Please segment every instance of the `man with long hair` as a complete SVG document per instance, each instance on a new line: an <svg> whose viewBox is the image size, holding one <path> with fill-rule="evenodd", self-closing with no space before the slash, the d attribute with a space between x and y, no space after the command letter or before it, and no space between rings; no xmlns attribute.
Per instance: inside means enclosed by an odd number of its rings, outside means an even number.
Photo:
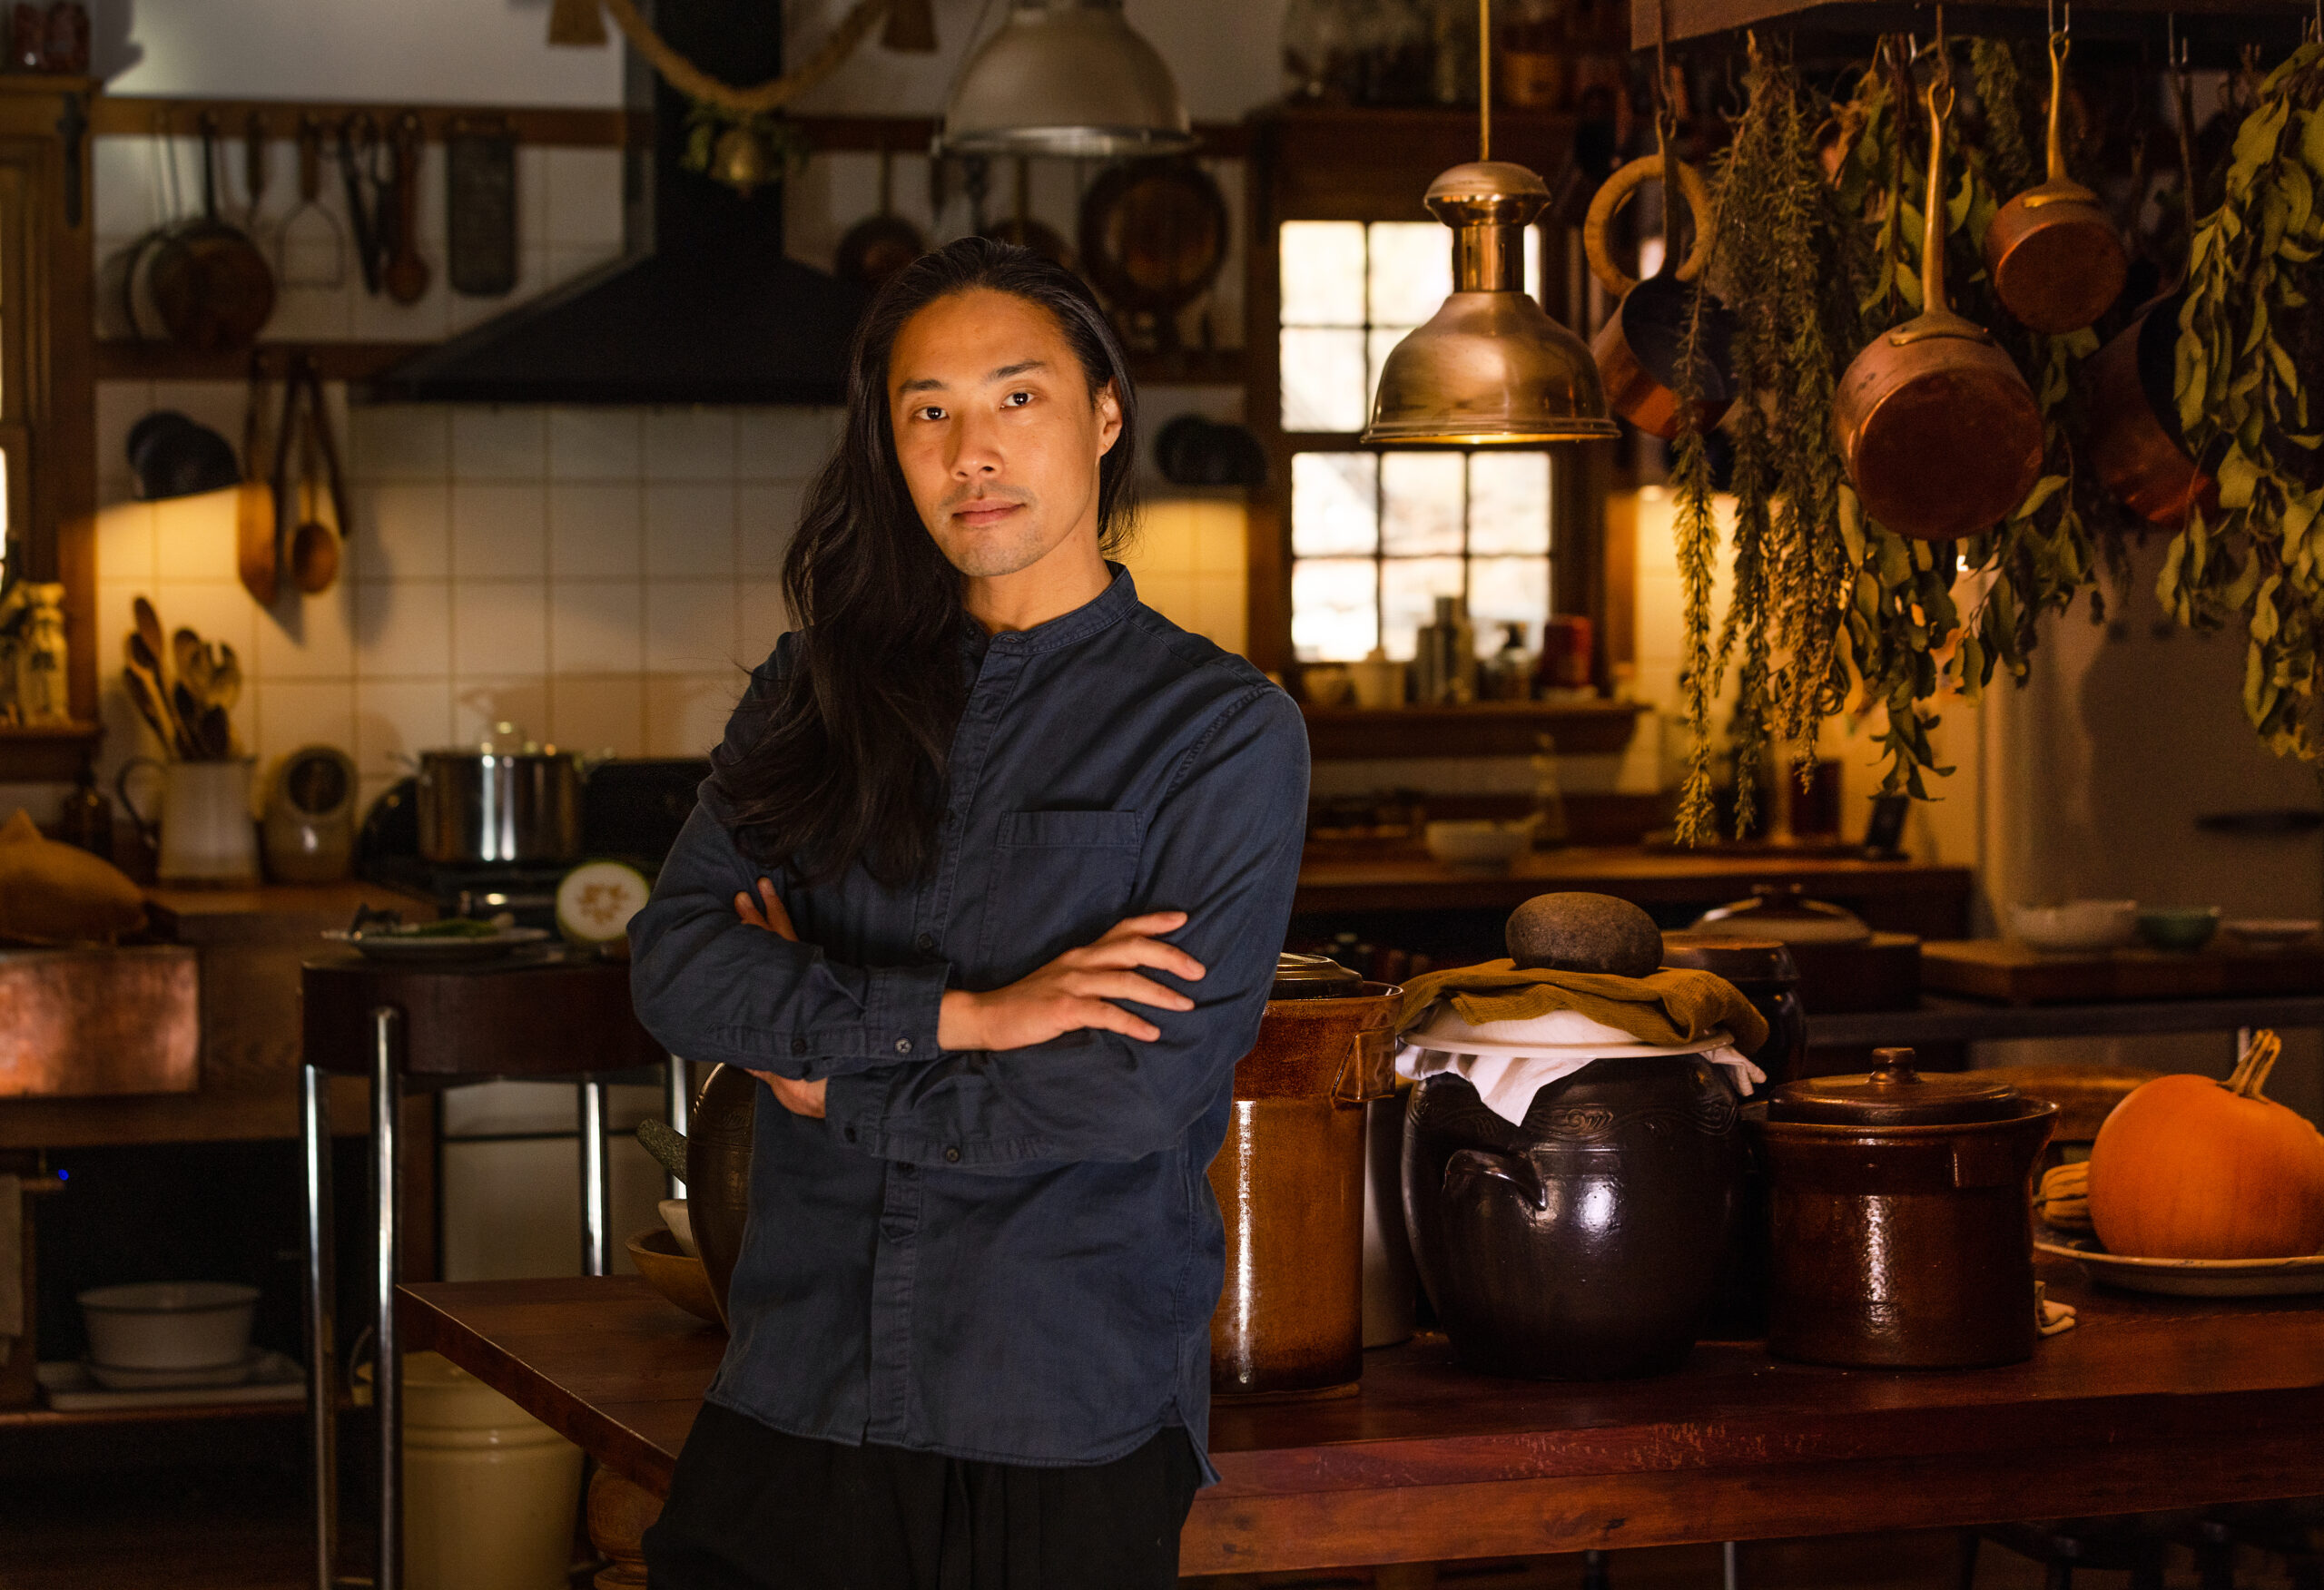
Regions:
<svg viewBox="0 0 2324 1590"><path fill-rule="evenodd" d="M1082 283L1023 249L969 238L923 257L881 291L854 342L845 433L807 499L784 573L795 628L753 675L692 816L631 931L637 1013L672 1053L758 1073L747 1233L728 1300L731 1341L646 1546L653 1585L665 1590L1127 1590L1175 1584L1178 1530L1207 1477L1208 1322L1222 1285L1223 1230L1206 1172L1225 1134L1234 1065L1254 1040L1284 933L1303 839L1308 764L1300 714L1255 668L1141 605L1128 574L1107 560L1132 526L1136 409L1121 345Z"/></svg>

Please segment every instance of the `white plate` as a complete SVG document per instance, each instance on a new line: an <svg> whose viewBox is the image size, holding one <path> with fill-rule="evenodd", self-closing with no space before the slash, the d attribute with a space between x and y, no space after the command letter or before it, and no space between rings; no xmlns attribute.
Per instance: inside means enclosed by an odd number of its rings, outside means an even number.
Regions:
<svg viewBox="0 0 2324 1590"><path fill-rule="evenodd" d="M267 1357L263 1350L253 1350L239 1361L210 1368L162 1369L105 1365L85 1359L83 1365L91 1379L103 1389L116 1391L167 1390L237 1386L249 1380Z"/></svg>
<svg viewBox="0 0 2324 1590"><path fill-rule="evenodd" d="M2035 1247L2044 1253L2074 1260L2093 1281L2125 1290L2169 1295L2221 1298L2309 1295L2324 1291L2324 1254L2261 1260L2225 1261L2156 1259L2115 1255L2104 1251L2093 1238L2063 1242L2036 1240Z"/></svg>
<svg viewBox="0 0 2324 1590"><path fill-rule="evenodd" d="M326 940L351 947L369 958L394 962L455 963L498 958L518 947L538 943L551 937L546 929L511 926L487 937L433 937L371 930L357 933L333 929L321 935Z"/></svg>
<svg viewBox="0 0 2324 1590"><path fill-rule="evenodd" d="M263 1352L246 1380L229 1387L117 1391L97 1386L84 1364L69 1360L37 1364L36 1377L50 1407L60 1412L101 1411L249 1403L285 1403L304 1401L308 1393L303 1368L280 1352Z"/></svg>

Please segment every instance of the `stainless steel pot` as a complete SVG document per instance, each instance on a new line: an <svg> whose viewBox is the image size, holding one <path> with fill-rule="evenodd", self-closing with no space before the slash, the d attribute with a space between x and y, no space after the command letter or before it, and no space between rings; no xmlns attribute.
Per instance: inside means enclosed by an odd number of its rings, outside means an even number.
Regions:
<svg viewBox="0 0 2324 1590"><path fill-rule="evenodd" d="M528 863L551 864L578 859L582 850L582 761L574 754L547 749L533 751L441 750L421 752L416 775L419 855L434 864Z"/></svg>

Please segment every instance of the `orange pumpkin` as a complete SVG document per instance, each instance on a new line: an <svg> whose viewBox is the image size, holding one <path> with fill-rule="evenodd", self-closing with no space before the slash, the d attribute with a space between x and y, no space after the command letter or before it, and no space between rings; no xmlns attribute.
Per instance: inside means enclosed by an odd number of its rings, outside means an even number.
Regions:
<svg viewBox="0 0 2324 1590"><path fill-rule="evenodd" d="M2111 1253L2148 1258L2223 1260L2289 1257L2324 1251L2324 1134L2298 1113L2260 1095L2260 1086L2279 1046L2266 1033L2226 1084L2198 1075L2169 1075L2152 1080L2125 1097L2104 1121L2090 1153L2089 1212L2098 1236Z"/></svg>

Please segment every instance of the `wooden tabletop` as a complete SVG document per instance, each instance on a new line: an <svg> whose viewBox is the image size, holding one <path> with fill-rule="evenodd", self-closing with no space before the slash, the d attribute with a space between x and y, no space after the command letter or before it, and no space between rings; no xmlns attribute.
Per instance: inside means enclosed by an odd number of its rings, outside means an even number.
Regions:
<svg viewBox="0 0 2324 1590"><path fill-rule="evenodd" d="M1274 1571L1860 1531L2132 1511L2312 1494L2324 1479L2324 1309L2314 1300L2210 1301L2093 1293L2063 1267L2043 1274L2082 1313L2078 1329L2043 1342L2028 1364L1990 1370L1912 1373L1833 1370L1775 1362L1756 1344L1703 1344L1677 1375L1604 1385L1498 1380L1462 1372L1438 1337L1367 1353L1362 1394L1344 1399L1216 1409L1212 1453L1224 1482L1200 1494L1182 1539L1182 1574ZM725 1342L631 1278L423 1284L403 1289L408 1344L450 1357L646 1490L661 1495Z"/></svg>

